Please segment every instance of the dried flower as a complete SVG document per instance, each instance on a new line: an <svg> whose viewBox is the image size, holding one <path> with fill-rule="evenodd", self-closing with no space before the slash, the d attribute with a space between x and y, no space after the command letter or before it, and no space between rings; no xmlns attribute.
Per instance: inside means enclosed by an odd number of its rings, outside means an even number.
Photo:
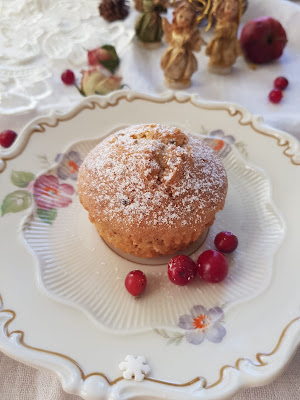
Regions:
<svg viewBox="0 0 300 400"><path fill-rule="evenodd" d="M119 65L120 61L120 60L114 47L115 46L109 45L104 45L104 46L88 51L88 62L90 66L92 66L101 65L112 73L114 73L114 72Z"/></svg>
<svg viewBox="0 0 300 400"><path fill-rule="evenodd" d="M89 96L87 95L97 94L104 95L110 92L121 88L121 84L122 78L118 76L112 75L110 74L102 68L98 66L93 67L82 71L81 89L84 95Z"/></svg>
<svg viewBox="0 0 300 400"><path fill-rule="evenodd" d="M106 50L101 48L95 48L97 49L89 50L88 53L88 62L90 66L100 65L100 62L110 60L113 58L113 55Z"/></svg>

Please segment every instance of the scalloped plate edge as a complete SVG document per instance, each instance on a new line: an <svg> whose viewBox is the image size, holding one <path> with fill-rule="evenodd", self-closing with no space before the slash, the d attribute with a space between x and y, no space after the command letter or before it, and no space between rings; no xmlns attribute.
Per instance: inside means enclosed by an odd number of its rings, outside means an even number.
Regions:
<svg viewBox="0 0 300 400"><path fill-rule="evenodd" d="M151 392L151 398L160 400L166 397L162 393L162 387L171 394L174 400L194 400L196 394L198 399L212 400L217 398L224 400L229 399L243 389L253 386L266 385L277 377L283 370L299 345L300 317L295 318L289 322L282 332L274 348L269 352L256 353L256 361L244 358L239 358L234 365L225 365L220 370L218 380L208 385L205 377L198 377L186 383L178 384L146 377L143 382L128 381L121 377L111 381L102 373L93 373L86 375L80 365L73 359L65 355L33 347L24 342L24 331L9 331L9 325L16 319L16 313L12 310L3 308L2 298L0 298L0 349L6 354L19 361L37 368L46 368L55 372L61 381L63 389L68 393L78 395L87 400L102 400L114 398L118 399L123 398L139 400ZM277 364L280 358L280 365Z"/></svg>
<svg viewBox="0 0 300 400"><path fill-rule="evenodd" d="M159 97L152 96L131 91L120 90L105 96L93 95L83 100L71 110L64 114L53 112L46 116L39 117L28 124L20 134L12 147L6 150L0 150L0 173L4 171L8 160L15 158L23 152L32 134L45 131L45 127L56 127L61 121L65 121L71 119L85 109L94 109L97 107L104 109L111 106L116 106L121 100L125 100L129 102L136 100L144 100L162 104L165 103L175 101L179 103L190 103L199 108L213 110L223 110L228 112L230 116L239 116L240 118L238 122L241 126L250 125L257 133L274 138L278 146L282 147L284 155L290 158L291 162L296 165L300 165L300 156L299 143L297 139L288 133L271 128L263 124L263 117L252 114L242 106L224 102L202 102L197 94L190 95L179 92L168 91L163 96Z"/></svg>
<svg viewBox="0 0 300 400"><path fill-rule="evenodd" d="M65 355L29 346L24 341L24 332L20 331L9 332L9 326L16 316L15 311L3 309L1 298L0 319L0 348L4 353L17 360L37 368L46 368L55 372L60 379L64 390L69 393L79 395L87 400L94 400L112 398L123 398L138 399L144 396L151 390L151 396L155 399L162 399L161 385L172 394L172 399L192 400L197 392L197 398L210 400L218 398L224 400L229 399L241 390L248 387L268 384L278 376L290 360L299 345L300 323L300 316L295 318L285 327L272 351L268 353L256 353L256 361L239 358L234 365L225 365L220 369L219 380L209 385L204 377L198 377L191 381L181 384L168 382L146 377L143 384L124 380L122 376L111 382L103 373L94 373L85 375L80 365L74 360ZM264 126L262 117L253 115L243 107L227 103L205 103L200 101L197 95L169 92L164 96L160 98L128 91L119 91L103 97L92 96L82 101L72 110L65 114L52 113L47 116L36 119L27 125L19 136L12 148L0 152L0 173L6 168L6 161L15 158L23 152L32 134L36 132L44 132L46 126L51 127L57 126L59 122L69 120L85 109L105 108L116 105L122 100L133 101L138 99L160 103L175 101L181 103L189 102L198 108L227 111L230 116L240 116L238 123L242 125L250 125L256 132L275 139L278 146L283 148L283 154L289 158L294 165L300 165L299 141L287 133ZM260 375L257 371L264 371Z"/></svg>

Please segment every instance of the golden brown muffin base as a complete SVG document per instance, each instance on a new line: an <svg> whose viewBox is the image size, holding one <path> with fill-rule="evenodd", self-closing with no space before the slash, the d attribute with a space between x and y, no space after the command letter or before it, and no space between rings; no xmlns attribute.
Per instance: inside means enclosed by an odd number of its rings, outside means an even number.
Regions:
<svg viewBox="0 0 300 400"><path fill-rule="evenodd" d="M125 236L119 233L106 229L103 225L96 222L94 224L99 234L106 243L124 252L125 253L144 258L152 258L164 255L171 255L187 248L199 239L199 237L213 224L215 217L210 222L203 226L201 231L192 233L188 233L181 237L175 238L166 236L158 238L154 231L152 236L142 237L144 236L137 237L137 235L131 235Z"/></svg>

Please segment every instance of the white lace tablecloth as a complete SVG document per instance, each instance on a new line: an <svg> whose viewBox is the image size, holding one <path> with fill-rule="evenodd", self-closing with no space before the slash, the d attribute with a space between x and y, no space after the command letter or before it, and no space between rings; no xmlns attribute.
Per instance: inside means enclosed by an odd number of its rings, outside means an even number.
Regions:
<svg viewBox="0 0 300 400"><path fill-rule="evenodd" d="M67 68L73 69L79 79L81 69L87 67L86 50L107 43L115 45L122 60L120 71L124 82L133 90L159 95L166 91L162 72L159 67L161 55L164 48L149 51L139 47L134 39L133 27L137 14L133 9L126 21L107 24L98 15L98 0L1 0L0 5L0 130L11 129L20 132L31 119L54 110L61 112L66 111L80 100L81 96L74 87L64 86L60 79L61 72ZM284 0L249 0L249 8L242 20L242 24L253 18L264 15L269 15L279 19L287 31L289 41L286 50L280 60L270 65L261 66L255 71L250 70L242 59L238 61L232 74L228 76L213 76L206 71L207 58L203 51L197 55L199 68L193 77L193 85L188 91L199 95L202 99L233 102L243 105L253 113L262 115L267 124L286 131L300 138L300 5ZM37 371L10 359L0 353L0 400L78 400L78 397L65 394L57 378L48 372ZM275 382L267 387L250 389L236 396L235 400L259 399L264 400L295 400L300 398L300 350L284 374ZM272 87L273 79L280 75L285 75L291 83L284 93L284 98L278 106L268 102L268 94Z"/></svg>

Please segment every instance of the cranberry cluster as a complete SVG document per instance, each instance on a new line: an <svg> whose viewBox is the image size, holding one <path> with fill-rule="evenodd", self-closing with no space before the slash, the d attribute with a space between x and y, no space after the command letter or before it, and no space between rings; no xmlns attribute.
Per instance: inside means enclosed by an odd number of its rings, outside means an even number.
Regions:
<svg viewBox="0 0 300 400"><path fill-rule="evenodd" d="M223 253L231 253L238 247L238 239L232 232L222 231L216 235L214 242L217 250L206 250L199 256L196 263L189 257L185 255L179 255L172 258L168 265L168 275L170 280L175 284L181 286L185 286L196 278L199 273L200 278L211 283L217 283L223 281L226 277L228 273L228 262ZM145 274L139 270L130 271L125 280L125 286L129 293L136 297L140 296L146 288L147 282Z"/></svg>
<svg viewBox="0 0 300 400"><path fill-rule="evenodd" d="M176 256L171 259L168 266L168 274L171 281L176 284L181 286L185 285L197 277L197 272L202 279L208 282L215 283L223 281L226 277L228 273L228 263L226 257L220 252L227 253L231 253L237 248L238 240L236 236L232 233L227 231L224 231L217 234L214 241L216 247L219 251L210 249L203 252L198 258L196 264L190 257L183 255Z"/></svg>
<svg viewBox="0 0 300 400"><path fill-rule="evenodd" d="M282 90L283 90L287 87L289 82L288 81L285 77L277 77L274 81L274 88L269 94L269 100L273 103L279 103L283 97Z"/></svg>

